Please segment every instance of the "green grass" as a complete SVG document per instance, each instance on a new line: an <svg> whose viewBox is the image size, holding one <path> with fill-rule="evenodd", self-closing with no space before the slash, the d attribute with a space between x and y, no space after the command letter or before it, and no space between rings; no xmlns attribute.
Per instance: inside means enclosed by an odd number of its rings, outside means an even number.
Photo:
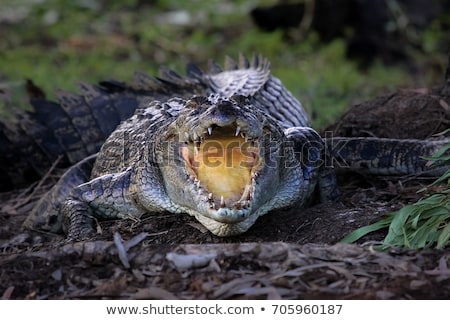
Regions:
<svg viewBox="0 0 450 320"><path fill-rule="evenodd" d="M413 204L405 206L398 211L389 214L381 220L371 225L360 228L347 235L341 242L351 243L356 241L369 233L388 228L388 233L384 239L381 248L388 248L394 246L415 249L419 249L432 247L440 249L450 244L450 188L439 193L433 194Z"/></svg>
<svg viewBox="0 0 450 320"><path fill-rule="evenodd" d="M153 75L160 65L166 65L183 74L185 63L195 62L204 67L210 57L222 62L225 55L237 56L239 52L246 54L261 53L271 61L273 72L302 102L306 109L314 115L313 126L319 129L333 121L351 105L366 100L382 93L390 92L400 87L430 85L436 83L436 72L431 69L411 77L406 70L400 67L388 67L378 64L363 72L358 69L355 63L346 59L344 40L336 40L326 45L319 43L317 35L311 32L305 38L290 45L281 32L263 33L254 26L248 14L252 7L260 5L262 1L191 1L161 0L152 5L137 6L138 0L119 1L7 0L0 3L0 12L14 12L10 16L18 16L25 10L24 18L11 23L2 23L0 30L0 87L23 86L24 79L31 78L53 99L55 89L77 90L77 81L93 83L106 79L131 80L135 70L145 71ZM174 12L191 19L185 24L170 23ZM436 42L433 33L427 33L427 48L432 52ZM437 54L433 61L445 64L444 54ZM268 5L274 2L265 0Z"/></svg>
<svg viewBox="0 0 450 320"><path fill-rule="evenodd" d="M348 243L354 242L372 232L388 228L388 232L383 241L382 249L388 248L394 246L418 249L433 247L440 249L450 245L450 169L425 189L418 190L422 193L426 192L432 187L445 182L446 188L438 192L434 191L430 192L417 202L413 204L405 206L399 210L386 215L384 218L373 224L359 228L345 237L342 241ZM431 163L450 164L450 156L448 152L450 149L450 144L440 149L434 156L430 158Z"/></svg>

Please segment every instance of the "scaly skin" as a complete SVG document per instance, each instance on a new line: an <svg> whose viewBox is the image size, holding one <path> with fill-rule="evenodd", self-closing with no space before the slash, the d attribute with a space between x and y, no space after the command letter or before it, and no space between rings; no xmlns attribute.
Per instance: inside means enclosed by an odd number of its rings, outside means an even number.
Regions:
<svg viewBox="0 0 450 320"><path fill-rule="evenodd" d="M54 231L63 228L68 234L68 239L79 239L91 233L91 215L102 218L136 217L147 211L157 211L186 212L194 216L214 233L223 236L241 233L248 229L258 217L270 210L306 200L316 184L316 170L308 167L303 178L303 168L294 162L295 153L285 152L283 142L295 143L300 153L304 151L297 145L303 140L317 141L320 145L316 157L320 157L324 143L311 128L298 129L306 134L297 139L289 138L282 132L289 128L308 126L308 120L306 114L299 101L290 94L278 79L271 75L268 61L257 56L250 62L241 56L238 64L227 57L224 72L212 63L209 73L204 74L193 66L188 66L188 77L184 78L167 69L162 71L162 84L141 77L133 90L147 89L149 98L141 97L138 109L133 117L121 125L108 139L100 151L91 176L94 180L73 189L70 196L67 191L80 182L79 173L76 165L68 171L63 179L69 187L57 187L40 201L24 225L28 228L36 228ZM175 146L188 137L194 142L208 130L208 122L214 138L218 127L229 127L219 136L238 146L238 151L224 148L223 152L232 154L221 160L236 162L254 162L254 168L250 171L234 165L215 168L205 165L198 169L203 181L199 183L194 171L198 168L188 168L189 175L182 171L185 162L197 161L193 144L179 150ZM256 157L249 148L239 152L242 142L234 136L239 125L240 131L237 136L252 137L260 147ZM90 88L83 101L102 101L102 94ZM166 96L171 92L182 99L159 99L155 102L155 96ZM186 99L190 95L202 94L209 97ZM111 92L118 91L113 82L107 85ZM293 168L287 171L281 169L282 162ZM248 100L242 97L227 100L236 95L246 96ZM206 184L215 192L208 192ZM114 101L112 97L105 95L107 99ZM275 191L281 195L272 197Z"/></svg>
<svg viewBox="0 0 450 320"><path fill-rule="evenodd" d="M154 101L125 122L110 136L101 149L94 167L91 181L74 188L62 206L63 227L69 239L79 239L90 235L93 230L90 215L105 219L116 218L139 218L144 212L160 212L187 213L193 216L216 236L229 236L243 233L253 225L257 218L271 210L296 204L303 205L309 200L317 182L320 169L318 163L321 159L324 146L322 139L313 129L302 127L283 130L276 121L256 107L246 97L238 96L228 99L215 94L208 97L196 97L189 100L173 99L164 104ZM237 167L230 163L223 168L228 174L234 170L248 171L249 180L235 182L239 185L225 198L209 189L217 188L210 182L204 183L199 179L200 169L196 172L192 163L195 151L189 154L189 145L208 146L212 148L224 138L235 139L236 130L243 137L241 146L234 146L247 156L248 163L240 163ZM301 148L309 143L311 155ZM219 172L214 179L226 179L224 175ZM241 161L232 157L221 161ZM233 178L226 183L234 184Z"/></svg>
<svg viewBox="0 0 450 320"><path fill-rule="evenodd" d="M333 162L351 169L377 174L419 174L427 169L422 156L429 156L448 141L431 142L415 140L336 138L323 140L313 129L309 128L306 114L300 103L288 92L279 79L271 76L268 61L256 58L250 63L243 58L238 64L227 58L225 72L214 67L206 74L191 66L186 79L165 70L166 86L152 83L149 98L140 97L138 108L132 117L121 124L108 138L97 155L90 178L83 178L83 174L91 164L95 155L70 168L58 184L37 205L25 223L26 228L37 228L57 232L63 230L69 240L79 240L93 235L93 219L138 218L146 212L189 213L215 235L228 236L240 234L249 229L259 217L270 211L295 205L304 207L309 201L317 184L322 202L332 202L338 198ZM155 96L164 97L172 90L177 98L155 100ZM145 78L138 83L148 85ZM87 95L86 101L93 98Z"/></svg>
<svg viewBox="0 0 450 320"><path fill-rule="evenodd" d="M296 126L308 126L307 116L300 103L285 89L280 80L271 75L269 61L257 56L250 61L240 55L238 63L227 57L224 70L211 61L209 70L205 73L192 64L187 65L187 76L182 76L169 69L162 67L157 77L147 75L136 71L134 79L130 84L117 81L103 81L96 85L80 84L80 93L74 93L58 90L56 94L58 101L49 101L41 94L30 96L31 111L25 111L4 100L3 107L10 110L15 109L15 121L5 121L0 118L0 191L6 191L16 188L23 187L45 175L58 158L58 168L67 168L99 150L106 139L120 123L132 116L136 108L146 106L141 101L148 99L164 102L175 97L188 99L195 95L207 95L214 93L227 97L237 94L251 97L260 108L273 116L285 128ZM41 90L29 82L32 92Z"/></svg>

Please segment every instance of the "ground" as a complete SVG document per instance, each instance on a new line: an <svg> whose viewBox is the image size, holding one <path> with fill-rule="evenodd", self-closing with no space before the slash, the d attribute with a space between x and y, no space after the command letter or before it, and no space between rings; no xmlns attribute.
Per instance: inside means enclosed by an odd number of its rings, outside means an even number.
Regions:
<svg viewBox="0 0 450 320"><path fill-rule="evenodd" d="M0 293L6 299L71 299L75 298L144 299L400 299L444 299L450 297L450 249L411 250L395 248L385 251L376 251L373 246L380 243L387 231L380 231L364 238L357 244L344 244L339 241L351 231L378 220L382 216L420 198L417 191L432 180L419 177L380 177L364 176L352 173L339 174L340 202L331 207L313 202L309 207L272 212L263 217L244 235L228 238L219 238L209 233L194 219L186 215L164 214L148 214L139 221L130 220L98 222L98 235L90 241L65 243L63 236L21 229L21 224L37 199L53 184L59 173L52 173L37 185L1 195L0 228ZM432 90L412 90L402 91L355 106L335 124L328 129L340 135L363 134L382 136L423 134L415 138L425 138L441 129L440 124L447 128L450 117L448 84ZM433 116L426 119L419 114L425 109ZM413 126L410 114L416 114ZM396 121L393 133L392 121Z"/></svg>
<svg viewBox="0 0 450 320"><path fill-rule="evenodd" d="M92 241L65 244L62 236L19 230L25 214L2 214L0 233L3 253L0 258L0 289L5 298L20 299L116 298L121 299L147 298L164 299L182 298L197 299L259 298L332 299L360 298L367 299L402 298L450 298L449 251L428 250L420 251L393 249L387 253L374 251L371 246L384 237L381 232L365 239L362 245L338 243L340 239L356 228L376 221L382 214L398 208L402 204L417 198L415 191L420 185L415 182L410 186L403 186L393 181L375 181L373 186L359 187L361 178L352 176L347 182L341 182L342 202L332 207L314 205L306 209L295 208L271 213L263 217L244 235L231 238L214 237L192 218L185 215L162 214L149 214L140 221L129 220L100 222L98 237ZM118 236L123 240L111 241Z"/></svg>

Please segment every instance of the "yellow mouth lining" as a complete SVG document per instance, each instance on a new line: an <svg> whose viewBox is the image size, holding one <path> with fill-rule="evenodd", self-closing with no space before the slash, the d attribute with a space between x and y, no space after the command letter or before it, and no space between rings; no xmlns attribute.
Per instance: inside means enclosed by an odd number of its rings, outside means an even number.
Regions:
<svg viewBox="0 0 450 320"><path fill-rule="evenodd" d="M213 135L206 137L201 143L195 142L185 144L182 148L182 155L186 163L187 168L193 171L202 186L206 188L211 197L215 203L224 205L228 207L239 201L243 201L250 200L250 196L248 191L252 180L252 174L261 162L258 148L253 142L247 141L241 136L235 136L233 131L222 128L214 129Z"/></svg>

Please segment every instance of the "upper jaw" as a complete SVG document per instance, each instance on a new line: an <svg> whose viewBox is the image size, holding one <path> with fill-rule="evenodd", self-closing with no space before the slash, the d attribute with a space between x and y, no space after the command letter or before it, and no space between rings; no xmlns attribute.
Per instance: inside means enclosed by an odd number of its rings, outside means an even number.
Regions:
<svg viewBox="0 0 450 320"><path fill-rule="evenodd" d="M182 131L180 129L180 141L185 143L200 142L200 143L207 138L211 137L216 129L222 130L224 129L228 130L231 136L239 137L240 136L244 138L246 142L249 141L255 140L262 135L262 130L258 127L255 128L244 121L238 119L226 124L219 124L212 120L206 121L202 121L201 124L192 128L187 128Z"/></svg>

